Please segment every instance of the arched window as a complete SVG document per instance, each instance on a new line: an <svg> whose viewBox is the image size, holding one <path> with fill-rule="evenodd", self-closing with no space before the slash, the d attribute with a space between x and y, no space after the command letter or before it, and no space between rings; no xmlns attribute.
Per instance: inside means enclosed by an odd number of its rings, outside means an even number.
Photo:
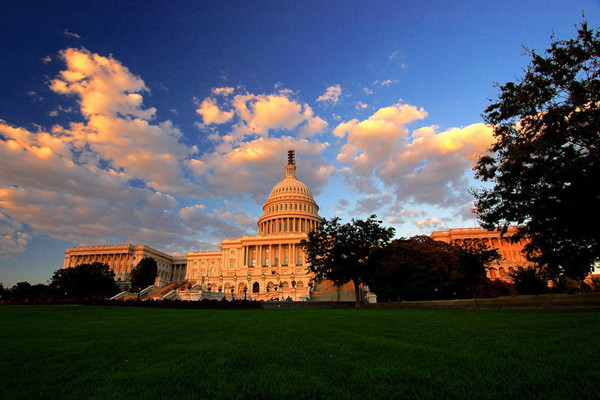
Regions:
<svg viewBox="0 0 600 400"><path fill-rule="evenodd" d="M242 282L238 286L238 293L244 293L244 289L246 288L246 284Z"/></svg>
<svg viewBox="0 0 600 400"><path fill-rule="evenodd" d="M260 286L258 282L254 282L252 289L252 292L255 293L259 293L260 290Z"/></svg>
<svg viewBox="0 0 600 400"><path fill-rule="evenodd" d="M494 268L491 268L489 271L491 279L496 279L497 276L496 271Z"/></svg>

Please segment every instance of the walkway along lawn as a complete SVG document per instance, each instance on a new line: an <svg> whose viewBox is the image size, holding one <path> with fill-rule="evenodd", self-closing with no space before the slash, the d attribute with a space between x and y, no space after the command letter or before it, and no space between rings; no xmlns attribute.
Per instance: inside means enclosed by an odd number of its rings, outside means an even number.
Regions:
<svg viewBox="0 0 600 400"><path fill-rule="evenodd" d="M167 398L186 399L379 399L384 398L477 399L585 399L598 397L597 375L600 368L600 308L574 309L482 310L478 311L446 310L195 310L70 306L0 306L0 384L3 399L163 399Z"/></svg>

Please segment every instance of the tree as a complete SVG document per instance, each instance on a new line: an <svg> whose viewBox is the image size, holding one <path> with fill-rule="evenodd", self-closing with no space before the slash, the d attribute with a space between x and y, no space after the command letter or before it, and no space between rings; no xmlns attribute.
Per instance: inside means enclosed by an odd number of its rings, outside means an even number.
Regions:
<svg viewBox="0 0 600 400"><path fill-rule="evenodd" d="M528 237L532 240L524 247L527 257L554 274L555 278L564 273L577 281L591 272L593 264L600 260L600 232L595 223L600 220L600 107L600 31L590 29L584 21L577 29L577 38L569 40L555 40L543 55L527 49L531 62L521 80L501 85L499 99L487 107L483 116L485 121L493 126L496 141L490 149L490 154L480 158L475 168L477 178L492 184L491 188L475 191L477 215L487 229L501 227L504 233L510 224L520 224L517 237Z"/></svg>
<svg viewBox="0 0 600 400"><path fill-rule="evenodd" d="M10 293L12 298L17 301L38 301L46 296L49 288L43 284L39 284L31 285L29 282L25 281L23 282L18 282L10 289Z"/></svg>
<svg viewBox="0 0 600 400"><path fill-rule="evenodd" d="M138 262L137 266L132 269L130 278L131 282L131 287L133 291L138 291L151 285L154 284L158 269L156 259L145 257Z"/></svg>
<svg viewBox="0 0 600 400"><path fill-rule="evenodd" d="M454 246L454 252L458 260L458 268L451 272L451 284L456 292L460 292L462 296L476 299L481 296L482 290L488 286L490 282L486 275L493 262L499 260L501 257L496 248L492 248L479 241L475 241Z"/></svg>
<svg viewBox="0 0 600 400"><path fill-rule="evenodd" d="M1 281L0 283L0 303L8 301L12 299L12 297L11 293L9 289L4 287L4 285Z"/></svg>
<svg viewBox="0 0 600 400"><path fill-rule="evenodd" d="M434 240L427 236L415 236L407 239L403 238L394 240L386 246L376 250L370 259L372 274L369 280L369 288L376 293L379 301L426 300L444 298L448 297L447 284L451 271L457 268L457 259L452 245L444 242Z"/></svg>
<svg viewBox="0 0 600 400"><path fill-rule="evenodd" d="M366 282L370 273L369 268L369 259L374 250L389 243L395 232L394 228L384 228L381 221L376 219L376 215L372 215L365 220L354 220L342 225L337 217L330 220L323 219L319 227L308 234L308 239L304 239L300 244L305 248L307 257L309 271L315 273L317 279L329 279L339 286L351 281L354 285L357 309L361 307L360 294L360 285Z"/></svg>
<svg viewBox="0 0 600 400"><path fill-rule="evenodd" d="M107 264L98 262L81 264L73 268L60 269L54 272L50 286L59 297L73 298L78 299L89 297L108 297L115 294L117 290L116 284L114 280L114 273Z"/></svg>
<svg viewBox="0 0 600 400"><path fill-rule="evenodd" d="M518 269L510 275L514 283L514 287L519 294L532 294L539 295L547 292L548 288L548 282L543 273L534 268Z"/></svg>

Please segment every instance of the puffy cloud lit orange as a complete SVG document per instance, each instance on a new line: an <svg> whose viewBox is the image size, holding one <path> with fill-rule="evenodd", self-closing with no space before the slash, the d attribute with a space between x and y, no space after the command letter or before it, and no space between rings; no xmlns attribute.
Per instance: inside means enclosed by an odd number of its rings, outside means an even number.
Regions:
<svg viewBox="0 0 600 400"><path fill-rule="evenodd" d="M494 140L491 127L481 123L439 132L435 126L423 127L411 132L406 125L412 122L427 117L427 111L405 103L379 109L366 120L360 121L356 119L338 124L333 133L340 138L347 137L347 143L341 146L337 159L342 164L348 166L343 172L356 190L363 193L366 187L369 194L378 190L374 182L379 181L396 195L397 201L433 204L448 206L465 200L468 195L466 173L480 155L484 154ZM365 180L376 180L367 185Z"/></svg>

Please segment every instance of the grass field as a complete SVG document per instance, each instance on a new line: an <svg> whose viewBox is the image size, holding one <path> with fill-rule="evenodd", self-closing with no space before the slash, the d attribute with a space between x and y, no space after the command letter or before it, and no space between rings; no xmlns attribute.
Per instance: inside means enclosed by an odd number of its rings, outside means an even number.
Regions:
<svg viewBox="0 0 600 400"><path fill-rule="evenodd" d="M436 310L192 310L71 306L0 306L0 395L2 399L344 399L467 399L574 399L599 398L598 374L600 369L600 309L485 310L475 311Z"/></svg>

